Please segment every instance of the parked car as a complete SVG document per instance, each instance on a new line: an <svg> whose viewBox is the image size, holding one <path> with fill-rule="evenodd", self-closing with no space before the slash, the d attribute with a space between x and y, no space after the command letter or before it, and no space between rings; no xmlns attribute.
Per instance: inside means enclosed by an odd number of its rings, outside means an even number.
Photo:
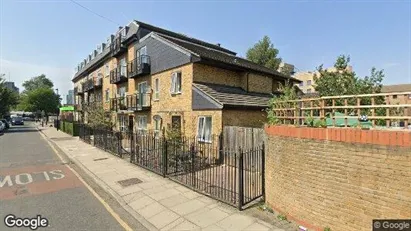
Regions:
<svg viewBox="0 0 411 231"><path fill-rule="evenodd" d="M5 129L9 129L10 127L10 126L9 122L5 119L1 119L0 122L1 122L5 125Z"/></svg>
<svg viewBox="0 0 411 231"><path fill-rule="evenodd" d="M30 117L23 117L23 120L26 121L34 121L34 118Z"/></svg>
<svg viewBox="0 0 411 231"><path fill-rule="evenodd" d="M18 116L17 117L13 117L12 120L12 125L24 125L24 122L22 117Z"/></svg>
<svg viewBox="0 0 411 231"><path fill-rule="evenodd" d="M2 133L5 129L5 125L1 120L0 122L0 133Z"/></svg>

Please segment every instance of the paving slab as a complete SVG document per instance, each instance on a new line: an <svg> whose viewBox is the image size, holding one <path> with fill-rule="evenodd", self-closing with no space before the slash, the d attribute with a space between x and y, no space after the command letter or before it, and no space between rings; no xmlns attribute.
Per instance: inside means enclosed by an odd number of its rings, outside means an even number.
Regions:
<svg viewBox="0 0 411 231"><path fill-rule="evenodd" d="M165 206L168 207L173 207L175 206L186 202L190 200L184 196L180 194L178 194L161 200L158 202Z"/></svg>
<svg viewBox="0 0 411 231"><path fill-rule="evenodd" d="M156 228L160 229L180 218L180 216L173 212L169 210L165 210L165 211L159 213L149 218L148 219L149 222L153 224Z"/></svg>
<svg viewBox="0 0 411 231"><path fill-rule="evenodd" d="M217 223L217 225L227 230L240 230L244 229L252 224L257 221L255 219L248 216L237 213L231 215Z"/></svg>
<svg viewBox="0 0 411 231"><path fill-rule="evenodd" d="M205 203L202 202L194 199L170 208L172 209L172 210L180 215L185 215L191 213L204 207L205 207Z"/></svg>
<svg viewBox="0 0 411 231"><path fill-rule="evenodd" d="M215 224L229 216L230 215L216 208L213 209L203 208L199 210L186 216L186 219L199 226L203 228L207 227L213 224Z"/></svg>
<svg viewBox="0 0 411 231"><path fill-rule="evenodd" d="M144 207L137 210L137 212L143 216L143 217L147 219L155 215L160 213L165 210L166 210L166 207L157 202L154 202Z"/></svg>

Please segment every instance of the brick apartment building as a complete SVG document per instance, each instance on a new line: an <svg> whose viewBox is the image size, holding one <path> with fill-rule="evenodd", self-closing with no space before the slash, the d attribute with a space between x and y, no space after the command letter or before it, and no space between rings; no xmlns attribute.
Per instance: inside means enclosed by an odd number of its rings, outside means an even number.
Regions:
<svg viewBox="0 0 411 231"><path fill-rule="evenodd" d="M386 103L389 104L393 105L398 104L410 104L411 102L411 84L399 84L395 85L383 85L382 89L381 90L382 93L397 93L399 94L391 95L386 98ZM411 116L411 108L407 108L406 110L405 108L404 115L407 116Z"/></svg>
<svg viewBox="0 0 411 231"><path fill-rule="evenodd" d="M123 131L132 131L136 132L150 130L159 131L163 129L178 128L186 136L198 135L206 141L210 138L210 134L219 134L224 126L242 126L261 127L266 119L264 110L273 94L278 93L279 84L289 80L296 84L300 81L236 56L236 53L222 47L218 44L213 44L137 21L133 21L126 26L119 28L115 35L110 35L106 42L98 46L77 68L77 72L73 79L77 108L77 118L86 122L87 115L82 110L83 104L101 103L107 112L116 123L116 129Z"/></svg>

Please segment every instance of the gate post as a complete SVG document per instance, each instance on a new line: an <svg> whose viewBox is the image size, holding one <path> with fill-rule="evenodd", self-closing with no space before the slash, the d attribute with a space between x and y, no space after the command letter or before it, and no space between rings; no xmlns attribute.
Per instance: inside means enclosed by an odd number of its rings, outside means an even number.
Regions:
<svg viewBox="0 0 411 231"><path fill-rule="evenodd" d="M262 146L262 153L261 160L262 164L261 162L262 168L262 195L265 202L266 197L265 199L265 144L263 141Z"/></svg>
<svg viewBox="0 0 411 231"><path fill-rule="evenodd" d="M121 149L122 143L121 145L122 139L122 135L120 131L118 134L118 136L117 149L119 157L122 158L122 153Z"/></svg>
<svg viewBox="0 0 411 231"><path fill-rule="evenodd" d="M192 187L196 188L195 187L196 182L195 175L195 148L194 143L193 143L190 148L191 165L191 172L190 170L192 177L192 183L191 181Z"/></svg>
<svg viewBox="0 0 411 231"><path fill-rule="evenodd" d="M239 181L238 186L239 184L238 204L238 208L241 212L243 206L244 200L243 196L244 194L244 184L243 177L244 179L243 164L243 152L241 148L239 148L239 168L238 166Z"/></svg>
<svg viewBox="0 0 411 231"><path fill-rule="evenodd" d="M163 150L162 155L163 159L162 163L163 161L163 177L166 177L168 170L168 146L166 138L164 136L163 141Z"/></svg>

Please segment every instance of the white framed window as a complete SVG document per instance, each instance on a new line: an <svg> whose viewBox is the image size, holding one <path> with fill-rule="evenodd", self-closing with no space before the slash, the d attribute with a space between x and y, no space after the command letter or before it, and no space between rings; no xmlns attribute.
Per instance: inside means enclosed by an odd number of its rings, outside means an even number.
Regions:
<svg viewBox="0 0 411 231"><path fill-rule="evenodd" d="M127 77L127 65L126 58L122 58L120 61L120 74L123 76Z"/></svg>
<svg viewBox="0 0 411 231"><path fill-rule="evenodd" d="M201 116L199 117L198 126L198 130L197 134L198 136L198 140L204 142L211 142L212 121L212 117L210 116Z"/></svg>
<svg viewBox="0 0 411 231"><path fill-rule="evenodd" d="M160 95L159 88L159 78L156 78L154 84L154 100L159 100L159 93Z"/></svg>
<svg viewBox="0 0 411 231"><path fill-rule="evenodd" d="M108 102L110 97L109 98L110 91L108 87L105 91L105 101Z"/></svg>
<svg viewBox="0 0 411 231"><path fill-rule="evenodd" d="M125 86L120 87L118 88L118 92L117 92L120 98L121 97L125 97L127 91Z"/></svg>
<svg viewBox="0 0 411 231"><path fill-rule="evenodd" d="M409 94L408 97L408 99L411 99L411 94Z"/></svg>
<svg viewBox="0 0 411 231"><path fill-rule="evenodd" d="M119 115L118 117L119 127L120 132L124 132L127 131L127 116L123 115Z"/></svg>
<svg viewBox="0 0 411 231"><path fill-rule="evenodd" d="M173 94L180 94L181 92L181 72L176 72L172 73L171 87L170 92Z"/></svg>
<svg viewBox="0 0 411 231"><path fill-rule="evenodd" d="M138 116L137 119L137 129L140 134L143 133L144 135L147 130L147 116Z"/></svg>
<svg viewBox="0 0 411 231"><path fill-rule="evenodd" d="M154 120L154 126L155 124L154 129L154 133L156 137L158 137L160 133L161 127L161 120Z"/></svg>
<svg viewBox="0 0 411 231"><path fill-rule="evenodd" d="M108 77L110 73L110 69L109 64L105 64L105 76Z"/></svg>

